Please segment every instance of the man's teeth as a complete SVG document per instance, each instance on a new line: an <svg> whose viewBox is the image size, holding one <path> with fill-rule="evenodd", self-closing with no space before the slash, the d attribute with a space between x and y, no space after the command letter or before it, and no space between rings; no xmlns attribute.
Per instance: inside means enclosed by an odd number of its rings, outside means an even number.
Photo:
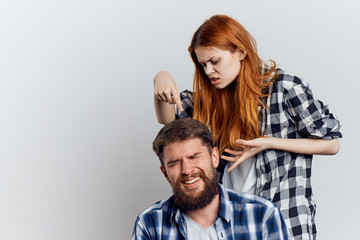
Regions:
<svg viewBox="0 0 360 240"><path fill-rule="evenodd" d="M185 184L191 184L199 180L200 178L201 177L196 177L198 178L195 178L191 180L185 182Z"/></svg>

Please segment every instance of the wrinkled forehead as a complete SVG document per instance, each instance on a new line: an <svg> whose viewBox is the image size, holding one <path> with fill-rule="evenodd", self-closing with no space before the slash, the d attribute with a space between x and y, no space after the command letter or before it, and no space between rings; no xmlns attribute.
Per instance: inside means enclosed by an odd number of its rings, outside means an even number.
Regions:
<svg viewBox="0 0 360 240"><path fill-rule="evenodd" d="M195 53L197 57L199 62L204 62L209 61L214 57L219 57L223 55L227 52L229 52L229 50L225 50L215 47L205 47L202 46L195 48Z"/></svg>
<svg viewBox="0 0 360 240"><path fill-rule="evenodd" d="M198 152L209 152L207 147L202 142L199 138L194 138L190 139L178 142L174 142L166 145L163 150L163 154L164 162L168 161L170 159L175 159L192 156L193 155Z"/></svg>

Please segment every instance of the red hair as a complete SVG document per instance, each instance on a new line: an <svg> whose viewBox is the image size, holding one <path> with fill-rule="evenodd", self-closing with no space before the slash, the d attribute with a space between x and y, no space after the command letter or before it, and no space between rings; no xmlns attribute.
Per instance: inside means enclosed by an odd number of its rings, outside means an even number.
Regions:
<svg viewBox="0 0 360 240"><path fill-rule="evenodd" d="M190 47L188 49L193 61L195 64L195 73L193 85L194 95L194 111L193 118L202 122L211 128L215 144L222 153L225 148L236 149L235 139L252 139L260 136L259 115L259 106L265 106L261 98L269 95L261 93L276 79L271 77L275 71L276 65L274 60L270 69L264 73L261 69L263 62L258 56L255 41L252 37L239 22L225 15L215 15L203 23L194 34ZM223 89L217 89L211 85L209 80L196 56L195 49L200 46L205 47L216 47L223 50L229 50L234 52L242 49L246 54L245 58L241 61L241 66L240 71L237 77L233 82Z"/></svg>

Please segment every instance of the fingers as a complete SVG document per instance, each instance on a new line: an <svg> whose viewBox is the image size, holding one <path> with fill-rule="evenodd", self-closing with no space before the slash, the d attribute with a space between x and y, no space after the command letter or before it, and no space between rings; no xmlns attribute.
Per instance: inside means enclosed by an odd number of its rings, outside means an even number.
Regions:
<svg viewBox="0 0 360 240"><path fill-rule="evenodd" d="M173 98L172 91L166 90L168 91L164 91L163 94L164 97L165 95L165 101L171 104L172 104L174 103Z"/></svg>
<svg viewBox="0 0 360 240"><path fill-rule="evenodd" d="M238 139L234 142L241 147L245 148L243 147L247 146L252 146L252 142L253 141L249 140Z"/></svg>
<svg viewBox="0 0 360 240"><path fill-rule="evenodd" d="M243 149L239 151L236 151L228 149L223 150L228 153L232 154L232 156L228 156L222 155L221 158L230 162L234 162L233 163L228 169L227 172L229 172L236 168L239 165L244 161L255 154L256 154L256 149L254 149L250 147L242 145L241 148Z"/></svg>
<svg viewBox="0 0 360 240"><path fill-rule="evenodd" d="M177 90L176 93L176 94L172 96L174 101L176 104L179 111L180 112L184 111L182 104L183 104L181 100L180 95Z"/></svg>
<svg viewBox="0 0 360 240"><path fill-rule="evenodd" d="M228 173L235 169L241 162L235 162L232 166L227 169L227 171Z"/></svg>
<svg viewBox="0 0 360 240"><path fill-rule="evenodd" d="M237 159L238 160L234 162L227 170L228 173L234 169L244 161L248 158L242 157L241 157Z"/></svg>
<svg viewBox="0 0 360 240"><path fill-rule="evenodd" d="M224 151L232 155L238 156L238 155L242 154L243 150L243 149L238 150L240 151L231 150L226 148L225 150L224 148Z"/></svg>
<svg viewBox="0 0 360 240"><path fill-rule="evenodd" d="M169 99L168 95L169 97L169 93L167 93L164 91L160 92L156 92L155 94L160 101L167 102L171 101L171 96Z"/></svg>
<svg viewBox="0 0 360 240"><path fill-rule="evenodd" d="M242 149L237 151L229 149L225 148L227 149L224 149L224 152L228 153L232 156L225 155L221 155L221 158L228 161L233 162L237 161L244 153L244 152L248 150Z"/></svg>
<svg viewBox="0 0 360 240"><path fill-rule="evenodd" d="M231 162L235 162L239 157L240 156L233 157L235 156L230 156L222 155L221 158L227 161Z"/></svg>
<svg viewBox="0 0 360 240"><path fill-rule="evenodd" d="M173 103L175 103L176 104L179 111L180 112L184 111L182 104L183 104L180 97L180 94L177 87L172 91L172 99Z"/></svg>
<svg viewBox="0 0 360 240"><path fill-rule="evenodd" d="M238 161L238 160L244 153L244 151L240 150L241 151L236 151L228 149L224 149L224 151L230 154L231 154L231 156L225 155L221 155L221 158L227 161L232 162Z"/></svg>
<svg viewBox="0 0 360 240"><path fill-rule="evenodd" d="M170 103L171 104L176 104L180 112L184 111L182 106L182 102L180 96L175 80L172 78L170 74L164 71L161 71L155 76L154 81L154 93L157 98L161 101Z"/></svg>
<svg viewBox="0 0 360 240"><path fill-rule="evenodd" d="M236 150L225 149L224 151L232 155L233 156L228 156L222 155L221 157L225 160L230 161L228 162L233 162L232 166L229 167L227 171L229 172L236 168L239 165L244 161L249 158L268 148L268 146L267 142L272 140L270 139L272 138L266 138L260 137L262 138L257 138L250 140L237 139L236 142L237 145L241 150L236 151Z"/></svg>
<svg viewBox="0 0 360 240"><path fill-rule="evenodd" d="M184 111L182 104L183 104L181 100L180 95L177 90L173 91L171 90L163 90L165 91L157 92L155 94L160 101L167 102L171 104L176 104L180 112Z"/></svg>

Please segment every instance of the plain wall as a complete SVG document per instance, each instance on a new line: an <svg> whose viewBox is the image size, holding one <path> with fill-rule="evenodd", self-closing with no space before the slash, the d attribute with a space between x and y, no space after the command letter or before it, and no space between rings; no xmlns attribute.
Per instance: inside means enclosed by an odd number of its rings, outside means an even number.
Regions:
<svg viewBox="0 0 360 240"><path fill-rule="evenodd" d="M130 239L136 215L156 201L170 196L171 189L159 170L159 162L152 150L151 144L161 125L157 123L153 106L153 78L158 71L167 70L174 76L180 89L191 89L194 67L187 50L193 33L204 20L215 14L226 14L240 21L256 39L260 56L264 59L274 59L281 68L306 80L317 98L323 100L340 119L344 138L340 140L342 150L335 156L315 156L313 163L313 189L318 208L316 218L319 239L350 239L358 234L357 227L359 210L357 186L359 182L357 176L360 166L357 154L359 130L356 126L360 116L357 108L360 102L356 94L359 87L360 34L358 25L360 4L356 1L336 1L332 0L306 1L273 0L269 1L202 1L166 1L52 0L15 0L0 2L0 240L100 240Z"/></svg>

